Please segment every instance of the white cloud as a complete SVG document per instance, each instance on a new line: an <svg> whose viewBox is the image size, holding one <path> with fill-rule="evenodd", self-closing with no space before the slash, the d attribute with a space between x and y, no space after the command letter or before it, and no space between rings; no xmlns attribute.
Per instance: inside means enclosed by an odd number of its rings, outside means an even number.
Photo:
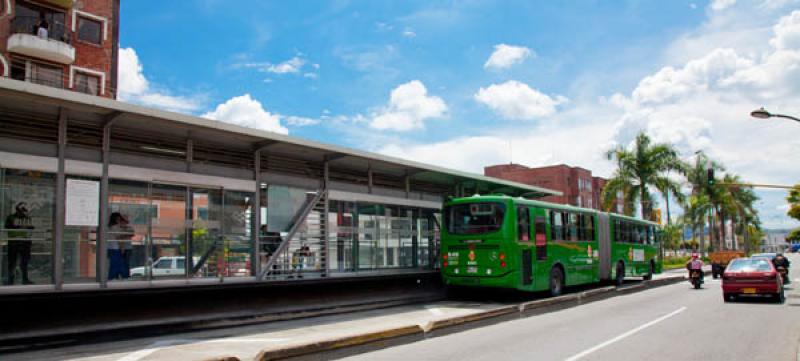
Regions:
<svg viewBox="0 0 800 361"><path fill-rule="evenodd" d="M484 65L484 68L489 69L504 69L516 64L523 62L527 58L535 55L529 48L525 47L508 45L506 44L497 44L494 51Z"/></svg>
<svg viewBox="0 0 800 361"><path fill-rule="evenodd" d="M717 48L677 66L667 66L640 81L629 97L618 95L612 97L610 103L619 106L624 112L617 124L613 141L618 144L629 144L639 130L645 130L656 140L673 144L686 156L697 150L703 150L713 158L722 162L729 172L741 175L746 181L757 183L791 184L800 179L800 172L794 164L795 155L800 153L800 141L795 137L797 125L792 122L773 119L757 120L749 116L749 112L760 106L775 111L791 114L800 114L800 106L796 101L800 85L800 12L796 10L779 19L766 36L761 36L759 43L770 44L768 48L746 46L748 42L737 44L738 49ZM775 212L779 199L759 190L765 201L759 207L766 227L784 227L793 223L785 216Z"/></svg>
<svg viewBox="0 0 800 361"><path fill-rule="evenodd" d="M374 114L370 123L370 127L377 129L383 129L399 131L405 131L424 128L424 122L429 119L441 118L445 116L448 110L447 106L441 98L436 96L428 96L426 86L419 80L414 80L407 83L402 84L395 88L391 93L388 105L376 114Z"/></svg>
<svg viewBox="0 0 800 361"><path fill-rule="evenodd" d="M782 50L800 50L800 11L794 11L788 16L783 17L773 28L775 35L770 41L770 44L777 49Z"/></svg>
<svg viewBox="0 0 800 361"><path fill-rule="evenodd" d="M318 77L318 73L308 72L303 74L303 77L311 79L317 79Z"/></svg>
<svg viewBox="0 0 800 361"><path fill-rule="evenodd" d="M254 99L248 93L241 96L234 97L219 105L213 111L203 114L202 117L250 128L258 129L283 134L288 134L288 129L284 127L280 124L280 116L269 112L265 110L260 102Z"/></svg>
<svg viewBox="0 0 800 361"><path fill-rule="evenodd" d="M710 8L715 11L720 11L730 7L736 4L736 0L713 0L710 5Z"/></svg>
<svg viewBox="0 0 800 361"><path fill-rule="evenodd" d="M474 96L475 100L487 106L504 117L510 119L531 119L549 116L556 112L556 106L567 102L567 98L560 96L553 98L536 90L531 88L526 84L513 80L500 84L493 84L486 88L480 88Z"/></svg>
<svg viewBox="0 0 800 361"><path fill-rule="evenodd" d="M409 28L406 28L402 33L403 36L407 38L413 38L417 36L416 32Z"/></svg>
<svg viewBox="0 0 800 361"><path fill-rule="evenodd" d="M144 75L143 67L134 48L120 48L119 53L118 85L117 98L118 100L166 110L187 113L194 112L200 108L200 101L194 97L174 96L169 94L165 91L161 91L154 88Z"/></svg>
<svg viewBox="0 0 800 361"><path fill-rule="evenodd" d="M305 60L297 56L293 57L293 58L278 64L269 65L263 68L264 71L278 74L295 73L299 72L300 70L306 62Z"/></svg>
<svg viewBox="0 0 800 361"><path fill-rule="evenodd" d="M305 117L293 116L288 116L284 118L289 126L309 126L316 125L320 123L320 119L314 119Z"/></svg>

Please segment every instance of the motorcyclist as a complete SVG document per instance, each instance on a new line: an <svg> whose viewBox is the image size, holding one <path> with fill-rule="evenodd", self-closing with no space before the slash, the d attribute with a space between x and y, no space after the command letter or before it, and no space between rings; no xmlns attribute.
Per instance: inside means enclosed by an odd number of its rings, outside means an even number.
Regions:
<svg viewBox="0 0 800 361"><path fill-rule="evenodd" d="M773 264L776 268L781 266L787 269L788 270L790 265L790 261L781 253L777 253L775 257L774 259L773 257Z"/></svg>
<svg viewBox="0 0 800 361"><path fill-rule="evenodd" d="M788 276L788 274L790 263L790 261L781 253L777 253L775 257L774 257L772 261L775 268L778 269L782 266L786 271ZM789 281L788 277L787 275L785 279L784 278L784 283L788 283Z"/></svg>
<svg viewBox="0 0 800 361"><path fill-rule="evenodd" d="M691 260L687 262L686 267L689 272L691 278L691 272L696 270L699 271L701 284L704 280L704 274L702 268L704 264L703 262L696 253L692 253Z"/></svg>

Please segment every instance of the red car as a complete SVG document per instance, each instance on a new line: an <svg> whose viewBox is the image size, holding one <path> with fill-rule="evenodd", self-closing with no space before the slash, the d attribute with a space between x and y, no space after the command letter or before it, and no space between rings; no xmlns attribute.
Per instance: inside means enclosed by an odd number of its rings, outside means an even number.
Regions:
<svg viewBox="0 0 800 361"><path fill-rule="evenodd" d="M740 296L771 296L778 302L782 303L785 299L783 285L781 277L769 260L762 258L739 258L730 262L723 274L722 282L722 286L724 301L728 302L733 300Z"/></svg>

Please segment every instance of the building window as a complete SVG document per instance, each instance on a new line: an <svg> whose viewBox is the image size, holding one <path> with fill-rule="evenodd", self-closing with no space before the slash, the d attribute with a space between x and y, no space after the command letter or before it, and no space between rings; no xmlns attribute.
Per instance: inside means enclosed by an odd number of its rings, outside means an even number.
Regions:
<svg viewBox="0 0 800 361"><path fill-rule="evenodd" d="M100 89L100 77L80 72L76 72L74 82L75 80L75 89L76 91L92 95L99 95Z"/></svg>
<svg viewBox="0 0 800 361"><path fill-rule="evenodd" d="M12 61L12 68L11 75L13 79L25 81L59 88L63 88L63 83L64 76L62 67L26 60L16 59Z"/></svg>
<svg viewBox="0 0 800 361"><path fill-rule="evenodd" d="M95 44L101 44L102 40L102 25L100 21L90 19L79 15L78 20L78 32L77 30L78 39L84 41Z"/></svg>
<svg viewBox="0 0 800 361"><path fill-rule="evenodd" d="M65 13L53 10L50 8L37 5L23 1L17 1L15 7L15 15L12 21L11 28L11 33L24 33L38 35L52 39L61 41L68 42L68 37L65 25Z"/></svg>

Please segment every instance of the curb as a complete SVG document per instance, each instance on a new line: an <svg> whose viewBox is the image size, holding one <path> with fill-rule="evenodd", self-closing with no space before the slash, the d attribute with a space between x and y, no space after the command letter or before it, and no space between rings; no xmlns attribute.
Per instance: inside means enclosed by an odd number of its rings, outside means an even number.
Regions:
<svg viewBox="0 0 800 361"><path fill-rule="evenodd" d="M328 360L418 341L428 338L441 336L469 329L569 308L604 299L633 293L648 289L682 282L687 279L683 276L677 276L647 281L637 284L620 288L608 286L560 296L525 302L516 305L506 306L474 314L432 321L423 326L417 325L310 343L290 346L260 352L255 360L259 361L274 360Z"/></svg>
<svg viewBox="0 0 800 361"><path fill-rule="evenodd" d="M373 348L378 349L423 339L425 331L418 325L414 325L358 335L339 338L301 345L289 346L271 350L261 351L254 360L286 360L323 359L335 358L357 353L363 345L375 344ZM320 354L324 352L324 357Z"/></svg>

